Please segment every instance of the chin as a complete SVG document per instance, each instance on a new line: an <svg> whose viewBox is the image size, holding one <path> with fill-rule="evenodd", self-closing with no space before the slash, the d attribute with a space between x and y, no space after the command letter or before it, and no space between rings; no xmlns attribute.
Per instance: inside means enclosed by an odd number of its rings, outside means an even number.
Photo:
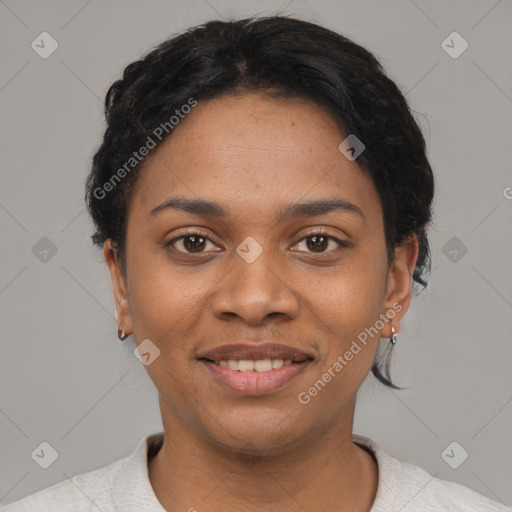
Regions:
<svg viewBox="0 0 512 512"><path fill-rule="evenodd" d="M223 421L218 423L208 418L208 437L217 445L224 449L243 454L254 455L271 455L283 452L290 448L304 436L308 434L303 421L298 421L295 415L288 410L268 409L264 411L247 410L244 414L238 409L231 414L223 417ZM301 425L301 431L298 430L298 425Z"/></svg>

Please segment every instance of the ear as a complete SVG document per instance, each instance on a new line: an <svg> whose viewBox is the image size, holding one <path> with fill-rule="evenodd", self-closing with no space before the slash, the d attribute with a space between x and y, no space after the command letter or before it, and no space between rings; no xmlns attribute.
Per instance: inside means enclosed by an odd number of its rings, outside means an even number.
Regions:
<svg viewBox="0 0 512 512"><path fill-rule="evenodd" d="M107 239L103 246L103 255L110 272L113 288L116 311L117 311L119 329L125 330L128 335L133 332L132 322L129 305L127 289L117 251L113 246L111 239Z"/></svg>
<svg viewBox="0 0 512 512"><path fill-rule="evenodd" d="M391 321L387 322L381 336L388 337L392 336L391 326L393 326L397 334L400 330L401 320L409 308L412 294L413 274L415 268L419 250L418 245L418 240L416 235L411 235L395 248L395 260L389 269L385 305L385 312L391 310L395 311L395 315Z"/></svg>

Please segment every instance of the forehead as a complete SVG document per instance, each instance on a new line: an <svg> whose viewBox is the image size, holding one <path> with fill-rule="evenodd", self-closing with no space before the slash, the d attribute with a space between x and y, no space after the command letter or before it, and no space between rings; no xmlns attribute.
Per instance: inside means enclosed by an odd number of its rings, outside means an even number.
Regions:
<svg viewBox="0 0 512 512"><path fill-rule="evenodd" d="M248 209L263 214L292 203L320 197L342 198L357 205L368 216L381 214L378 195L369 176L354 161L350 161L339 151L338 146L345 137L335 120L322 108L310 101L302 99L273 99L257 94L247 94L240 96L224 96L199 103L174 129L171 135L155 149L143 167L137 183L131 207L148 213L169 196L180 196L195 199L209 199L227 205L227 209L235 214Z"/></svg>

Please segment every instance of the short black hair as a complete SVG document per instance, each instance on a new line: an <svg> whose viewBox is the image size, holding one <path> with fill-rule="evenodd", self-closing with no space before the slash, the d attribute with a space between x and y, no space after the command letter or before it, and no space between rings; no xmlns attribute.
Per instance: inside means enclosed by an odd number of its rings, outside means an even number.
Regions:
<svg viewBox="0 0 512 512"><path fill-rule="evenodd" d="M96 229L91 238L99 246L110 238L126 271L125 245L128 209L132 192L141 168L148 157L134 159L134 153L155 138L155 129L160 127L158 143L172 133L173 121L186 105L223 95L256 92L275 98L309 98L332 115L345 135L354 134L366 147L356 161L371 178L380 197L384 221L388 263L393 263L395 246L414 234L419 240L419 253L412 280L426 288L425 274L430 272L430 252L427 234L434 192L434 177L427 158L425 140L400 89L387 75L373 54L346 37L316 24L287 16L277 15L225 21L216 20L194 27L163 42L142 58L128 65L121 78L111 85L104 100L107 124L102 143L93 158L91 171L86 182L86 203ZM388 352L385 358L377 357L371 370L376 378L389 387L400 389L390 381Z"/></svg>

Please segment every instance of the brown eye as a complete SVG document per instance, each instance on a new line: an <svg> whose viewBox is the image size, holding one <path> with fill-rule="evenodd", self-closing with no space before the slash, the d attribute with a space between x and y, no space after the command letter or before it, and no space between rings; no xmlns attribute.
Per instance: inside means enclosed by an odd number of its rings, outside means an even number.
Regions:
<svg viewBox="0 0 512 512"><path fill-rule="evenodd" d="M321 235L313 235L307 237L308 242L306 244L308 248L315 252L323 252L327 247L329 242L329 238L325 236Z"/></svg>
<svg viewBox="0 0 512 512"><path fill-rule="evenodd" d="M308 251L307 252L317 253L334 252L338 250L339 248L348 247L348 244L337 238L329 235L323 232L315 232L309 234L301 240L298 245L301 245L305 239L306 240L305 245ZM335 247L331 250L327 251L330 242L334 242L334 246L338 245L338 248Z"/></svg>
<svg viewBox="0 0 512 512"><path fill-rule="evenodd" d="M206 238L200 236L191 235L183 237L183 245L186 250L190 252L201 252L205 246Z"/></svg>
<svg viewBox="0 0 512 512"><path fill-rule="evenodd" d="M190 254L202 254L209 241L213 245L210 239L203 234L198 232L187 232L187 234L177 237L172 240L164 245L171 246L181 253Z"/></svg>

